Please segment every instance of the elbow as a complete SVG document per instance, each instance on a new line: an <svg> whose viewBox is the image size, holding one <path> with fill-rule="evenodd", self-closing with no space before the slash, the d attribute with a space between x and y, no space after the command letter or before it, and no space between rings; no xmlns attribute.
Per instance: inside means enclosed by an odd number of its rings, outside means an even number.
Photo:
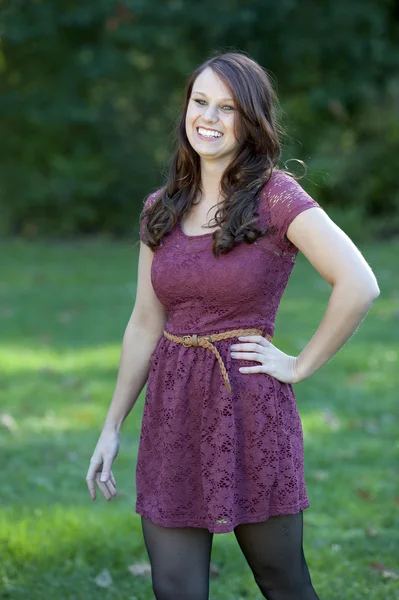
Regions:
<svg viewBox="0 0 399 600"><path fill-rule="evenodd" d="M363 292L363 296L369 303L373 303L378 297L380 294L380 290L378 285L376 281L375 281L364 287Z"/></svg>
<svg viewBox="0 0 399 600"><path fill-rule="evenodd" d="M362 293L363 298L370 303L372 303L377 299L380 294L380 290L378 285L376 281L372 281L365 285L364 285L360 288Z"/></svg>
<svg viewBox="0 0 399 600"><path fill-rule="evenodd" d="M372 297L372 301L376 300L379 296L380 294L380 290L378 284L376 283L374 288Z"/></svg>
<svg viewBox="0 0 399 600"><path fill-rule="evenodd" d="M371 302L375 301L379 296L380 294L380 289L378 285L378 283L375 277L373 277L369 283L367 287L367 292L369 296Z"/></svg>
<svg viewBox="0 0 399 600"><path fill-rule="evenodd" d="M362 300L368 303L372 303L379 297L380 293L380 289L377 282L375 278L369 279L365 281L364 279L358 280L352 278L351 280L346 279L340 282L342 286L349 292L357 296L362 298Z"/></svg>

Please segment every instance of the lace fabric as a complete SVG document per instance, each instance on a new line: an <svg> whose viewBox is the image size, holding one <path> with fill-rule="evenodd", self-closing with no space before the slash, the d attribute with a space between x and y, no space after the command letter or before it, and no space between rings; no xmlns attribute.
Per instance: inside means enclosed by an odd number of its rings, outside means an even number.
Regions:
<svg viewBox="0 0 399 600"><path fill-rule="evenodd" d="M151 357L151 367L147 385L136 471L137 496L136 512L161 525L175 527L191 526L204 527L215 533L230 532L238 524L264 520L271 516L296 513L309 506L305 485L302 428L292 387L266 374L242 374L238 367L259 363L231 359L229 349L236 339L232 338L215 343L229 374L233 393L227 393L216 357L206 349L199 347L185 347L161 336ZM275 319L279 304L293 268L298 250L286 237L288 226L299 213L313 207L320 207L295 180L281 172L275 172L260 194L258 209L260 221L268 227L268 234L253 244L242 243L216 259L212 253L212 231L196 236L186 236L179 224L166 236L154 254L150 278L156 295L167 311L166 330L175 335L217 333L231 329L256 327L273 336ZM156 200L156 192L145 201L145 207ZM142 239L145 220L139 230Z"/></svg>

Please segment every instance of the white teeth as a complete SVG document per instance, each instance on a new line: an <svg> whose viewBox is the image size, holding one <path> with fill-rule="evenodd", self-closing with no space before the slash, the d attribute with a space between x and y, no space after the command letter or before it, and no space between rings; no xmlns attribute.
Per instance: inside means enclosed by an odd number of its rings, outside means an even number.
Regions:
<svg viewBox="0 0 399 600"><path fill-rule="evenodd" d="M198 132L202 135L208 137L220 137L224 134L214 131L207 130L200 127L199 129L198 127Z"/></svg>

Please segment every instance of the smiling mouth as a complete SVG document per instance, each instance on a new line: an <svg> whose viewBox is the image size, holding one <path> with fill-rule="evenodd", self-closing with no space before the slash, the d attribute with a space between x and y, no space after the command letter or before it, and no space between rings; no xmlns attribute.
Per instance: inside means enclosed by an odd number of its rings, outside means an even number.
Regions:
<svg viewBox="0 0 399 600"><path fill-rule="evenodd" d="M197 127L197 132L200 138L208 140L212 140L221 138L223 135L222 133L215 130L211 130L200 127Z"/></svg>

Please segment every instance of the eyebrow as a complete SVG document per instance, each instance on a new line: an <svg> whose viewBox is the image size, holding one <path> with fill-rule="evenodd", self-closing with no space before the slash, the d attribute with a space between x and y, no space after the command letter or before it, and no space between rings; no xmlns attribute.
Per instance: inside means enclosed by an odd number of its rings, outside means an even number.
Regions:
<svg viewBox="0 0 399 600"><path fill-rule="evenodd" d="M234 102L233 98L227 97L225 97L220 99L221 101L226 100ZM202 95L206 97L206 94L202 92L193 90L192 92L194 95L194 93Z"/></svg>

